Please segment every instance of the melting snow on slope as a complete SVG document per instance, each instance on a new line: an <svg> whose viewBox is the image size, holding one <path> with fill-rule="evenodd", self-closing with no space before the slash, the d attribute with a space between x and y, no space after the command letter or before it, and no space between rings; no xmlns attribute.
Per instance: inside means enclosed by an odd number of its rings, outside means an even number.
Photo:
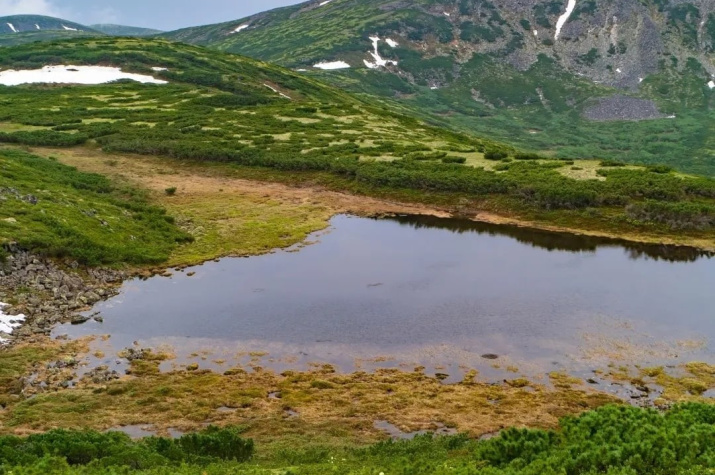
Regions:
<svg viewBox="0 0 715 475"><path fill-rule="evenodd" d="M17 33L18 31L14 26L13 24L8 22L7 24L14 33Z"/></svg>
<svg viewBox="0 0 715 475"><path fill-rule="evenodd" d="M324 62L318 63L312 66L315 68L326 70L331 70L351 68L349 64L343 61L335 61L333 62Z"/></svg>
<svg viewBox="0 0 715 475"><path fill-rule="evenodd" d="M566 11L558 20L556 28L555 40L558 40L562 29L572 14L575 8L576 4L576 0L568 0L568 3Z"/></svg>
<svg viewBox="0 0 715 475"><path fill-rule="evenodd" d="M6 315L2 310L10 305L0 302L0 333L11 334L13 333L14 329L18 328L26 319L26 315L15 315L17 316ZM4 344L8 342L8 340L4 338L0 337L0 344Z"/></svg>
<svg viewBox="0 0 715 475"><path fill-rule="evenodd" d="M74 28L68 27L63 24L62 26L64 30L71 31L79 31L78 29Z"/></svg>
<svg viewBox="0 0 715 475"><path fill-rule="evenodd" d="M264 86L270 89L275 93L279 94L282 97L287 99L292 100L290 97L283 93L279 91L273 87L268 84L264 84Z"/></svg>
<svg viewBox="0 0 715 475"><path fill-rule="evenodd" d="M107 83L121 79L131 79L142 83L167 84L167 81L159 80L147 75L135 74L122 72L120 68L97 66L47 66L37 70L8 70L0 72L0 84L8 86L35 83L52 83L85 84L90 85Z"/></svg>
<svg viewBox="0 0 715 475"><path fill-rule="evenodd" d="M244 24L235 28L231 33L237 33L242 31L250 26L249 24Z"/></svg>
<svg viewBox="0 0 715 475"><path fill-rule="evenodd" d="M396 41L389 38L385 40L390 47L394 48L398 46L399 46L399 42L398 44Z"/></svg>
<svg viewBox="0 0 715 475"><path fill-rule="evenodd" d="M380 56L378 49L380 38L375 36L376 37L369 37L372 42L374 51L369 53L373 58L375 62L371 62L367 60L364 60L364 63L368 68L373 69L390 65L395 65L399 64L396 61L386 60Z"/></svg>

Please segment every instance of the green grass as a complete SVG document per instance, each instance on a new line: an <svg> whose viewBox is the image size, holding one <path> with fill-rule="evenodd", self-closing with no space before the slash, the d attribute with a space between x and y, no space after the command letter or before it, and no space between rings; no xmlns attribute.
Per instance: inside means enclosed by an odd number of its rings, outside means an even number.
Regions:
<svg viewBox="0 0 715 475"><path fill-rule="evenodd" d="M679 405L665 413L629 407L605 407L574 418L564 418L558 431L508 429L495 438L484 441L471 440L464 436L436 437L429 435L418 436L412 441L382 442L372 446L339 448L316 445L305 440L304 445L280 449L257 461L240 462L252 453L252 441L240 439L240 430L210 428L195 435L185 436L175 441L155 437L133 442L122 434L106 434L56 431L23 439L12 437L0 438L0 467L14 474L105 474L126 473L165 474L318 474L369 475L397 473L419 475L540 475L544 474L677 475L711 474L715 469L715 406L700 404Z"/></svg>
<svg viewBox="0 0 715 475"><path fill-rule="evenodd" d="M89 265L110 264L147 264L164 262L179 242L185 241L190 238L179 230L162 209L148 205L140 191L129 189L118 189L105 177L80 172L70 167L20 151L3 150L0 155L0 241L6 242L17 241L22 247L50 256L70 258Z"/></svg>

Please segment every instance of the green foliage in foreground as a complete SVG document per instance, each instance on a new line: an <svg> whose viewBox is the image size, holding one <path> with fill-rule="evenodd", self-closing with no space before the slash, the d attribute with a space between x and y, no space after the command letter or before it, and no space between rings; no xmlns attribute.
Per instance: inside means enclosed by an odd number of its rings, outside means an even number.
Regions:
<svg viewBox="0 0 715 475"><path fill-rule="evenodd" d="M357 475L395 474L430 475L596 475L688 475L715 473L715 406L700 404L684 404L665 413L637 408L609 406L572 418L564 418L559 431L509 429L494 439L483 441L472 440L463 435L450 437L419 436L410 441L384 442L365 448L338 449L310 446L276 450L262 455L260 459L249 460L253 452L253 442L240 438L237 429L220 430L213 428L193 436L185 436L175 441L158 438L130 441L125 435L58 431L25 439L14 437L0 438L0 473L27 474L51 473L60 474L116 474L120 473L183 474L279 474L283 475L332 474Z"/></svg>
<svg viewBox="0 0 715 475"><path fill-rule="evenodd" d="M210 427L202 432L183 436L177 440L153 437L134 442L126 434L119 432L102 433L92 432L74 432L59 430L39 435L34 435L24 439L12 436L0 438L0 457L3 467L12 466L40 467L48 462L48 458L55 458L58 466L89 466L97 472L118 467L140 470L180 465L186 463L196 466L203 466L218 462L246 462L252 457L254 448L252 440L241 438L238 430L234 428L222 429Z"/></svg>
<svg viewBox="0 0 715 475"><path fill-rule="evenodd" d="M165 261L177 243L189 239L160 208L150 206L136 190L115 188L106 178L99 175L82 173L71 167L15 150L2 150L0 154L0 242L16 241L23 247L52 256L72 258L89 265L126 263L135 264L158 263Z"/></svg>

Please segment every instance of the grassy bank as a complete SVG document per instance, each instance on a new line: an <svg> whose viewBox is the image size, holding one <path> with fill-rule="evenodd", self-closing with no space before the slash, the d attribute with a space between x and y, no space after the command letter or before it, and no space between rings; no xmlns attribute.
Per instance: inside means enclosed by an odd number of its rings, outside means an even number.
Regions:
<svg viewBox="0 0 715 475"><path fill-rule="evenodd" d="M308 449L295 447L275 451L265 458L251 460L255 446L250 439L243 439L240 428L226 429L211 428L176 440L156 438L133 441L123 434L102 434L90 432L53 432L24 439L9 437L0 438L0 466L13 473L94 474L127 473L168 474L328 474L365 475L378 473L488 475L574 474L651 475L683 475L712 473L715 462L715 406L688 404L678 406L663 414L650 410L610 406L572 418L563 418L558 431L508 429L490 440L471 440L463 436L440 437L420 436L411 441L383 442L369 446L336 448L313 446Z"/></svg>
<svg viewBox="0 0 715 475"><path fill-rule="evenodd" d="M18 150L3 150L0 156L0 242L17 242L20 246L45 255L72 259L88 265L153 264L165 262L178 243L190 240L190 236L177 228L173 219L160 208L150 205L141 190L126 187L120 189L103 176L81 172L50 159L37 157Z"/></svg>

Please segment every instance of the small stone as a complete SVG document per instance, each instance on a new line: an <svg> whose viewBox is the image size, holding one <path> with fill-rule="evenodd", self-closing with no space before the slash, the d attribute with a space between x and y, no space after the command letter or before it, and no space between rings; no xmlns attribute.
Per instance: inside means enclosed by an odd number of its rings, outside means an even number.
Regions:
<svg viewBox="0 0 715 475"><path fill-rule="evenodd" d="M81 315L76 315L72 317L71 322L72 325L78 325L86 323L91 318Z"/></svg>
<svg viewBox="0 0 715 475"><path fill-rule="evenodd" d="M491 360L495 360L499 358L499 355L493 354L483 354L481 357L485 359Z"/></svg>
<svg viewBox="0 0 715 475"><path fill-rule="evenodd" d="M191 363L193 364L189 364L186 369L189 371L197 371L199 368L199 364L197 363Z"/></svg>

